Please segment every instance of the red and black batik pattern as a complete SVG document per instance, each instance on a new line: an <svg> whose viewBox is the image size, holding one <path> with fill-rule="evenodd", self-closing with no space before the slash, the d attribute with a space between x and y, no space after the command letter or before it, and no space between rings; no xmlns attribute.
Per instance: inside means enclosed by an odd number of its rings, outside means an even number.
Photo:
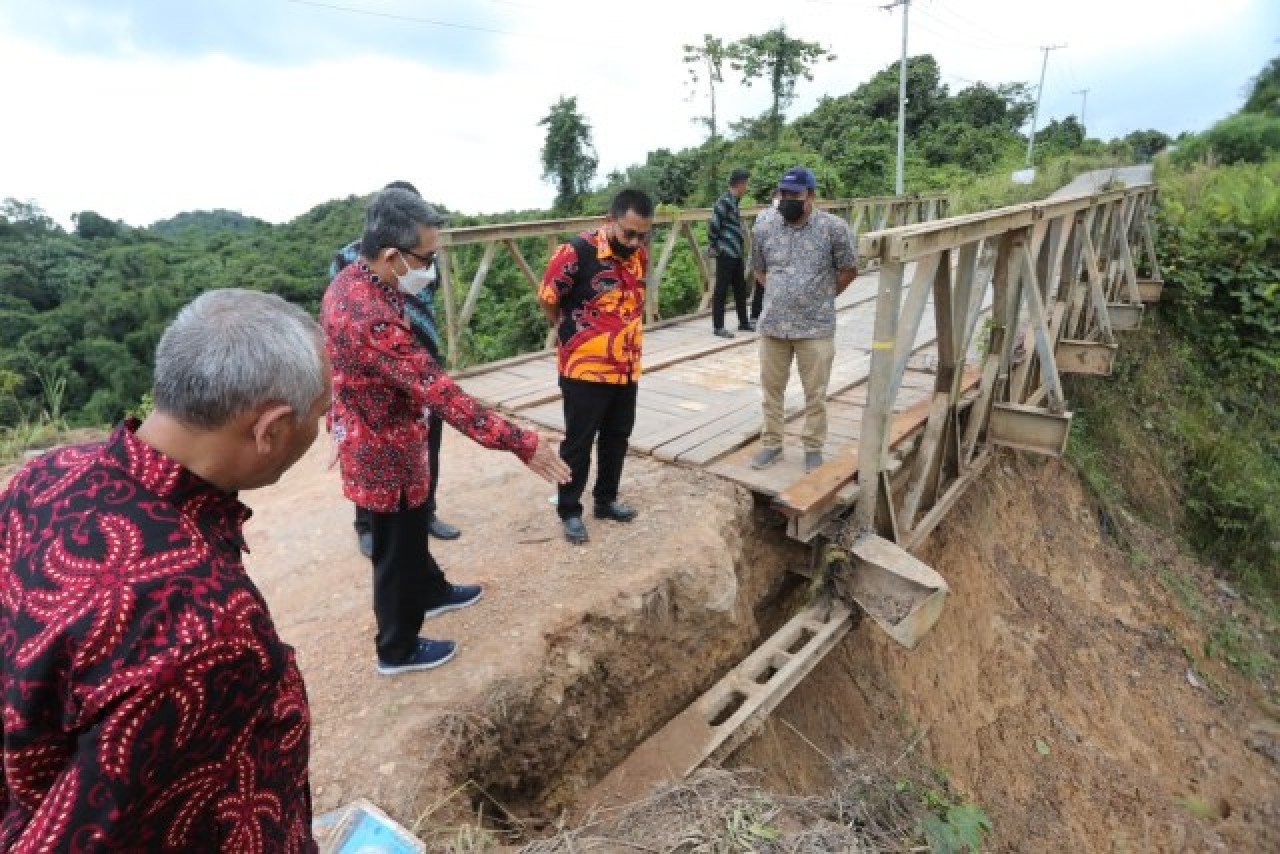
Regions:
<svg viewBox="0 0 1280 854"><path fill-rule="evenodd" d="M313 852L308 774L309 720L306 693L291 649L280 641L264 601L242 565L244 505L137 439L135 421L118 428L107 442L57 450L29 464L0 496L0 644L4 782L0 789L0 851L152 851Z"/></svg>
<svg viewBox="0 0 1280 854"><path fill-rule="evenodd" d="M520 428L481 405L457 386L425 349L403 318L401 296L369 270L362 261L346 266L327 288L320 313L333 375L333 402L329 427L338 447L345 496L358 506L380 512L396 512L403 494L409 508L425 503L432 475L428 467L424 407L486 448L509 450L527 463L537 448L538 434Z"/></svg>

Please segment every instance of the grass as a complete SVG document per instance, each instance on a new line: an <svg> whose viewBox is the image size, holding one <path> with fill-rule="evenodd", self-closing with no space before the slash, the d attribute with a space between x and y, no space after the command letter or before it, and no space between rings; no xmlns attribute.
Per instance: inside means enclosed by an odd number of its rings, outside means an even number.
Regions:
<svg viewBox="0 0 1280 854"><path fill-rule="evenodd" d="M46 418L40 418L34 421L24 417L15 425L0 429L0 465L6 465L21 461L27 451L47 448L60 444L68 433L69 429L65 422L56 422Z"/></svg>
<svg viewBox="0 0 1280 854"><path fill-rule="evenodd" d="M830 760L834 784L826 791L809 796L781 795L758 786L756 772L706 768L627 807L593 813L574 825L564 824L545 839L529 842L520 850L525 854L578 854L621 851L654 852L679 851L737 854L797 851L932 852L978 853L992 826L983 809L956 796L944 771L912 764L911 747L891 763L855 752ZM474 826L416 828L431 850L462 853L492 850L507 839L481 825L482 816Z"/></svg>
<svg viewBox="0 0 1280 854"><path fill-rule="evenodd" d="M40 367L35 372L42 390L42 409L37 413L25 412L17 401L14 390L21 378L18 374L7 371L0 371L0 395L12 402L10 409L19 412L16 424L0 428L0 465L7 465L19 461L27 451L48 448L64 442L71 430L63 415L63 402L65 398L67 383L66 377Z"/></svg>
<svg viewBox="0 0 1280 854"><path fill-rule="evenodd" d="M1266 563L1274 504L1280 501L1280 470L1265 452L1275 428L1254 411L1239 417L1239 407L1218 400L1243 395L1229 376L1208 377L1197 363L1196 353L1157 315L1146 319L1141 330L1127 335L1112 377L1105 381L1069 379L1068 396L1075 410L1067 457L1098 504L1103 524L1136 571L1153 574L1201 629L1201 659L1219 661L1265 686L1276 672L1275 652L1278 645L1280 567ZM1239 608L1203 591L1213 583L1152 559L1130 533L1134 519L1142 520L1215 568L1215 574L1239 591L1257 620L1246 620Z"/></svg>
<svg viewBox="0 0 1280 854"><path fill-rule="evenodd" d="M1109 155L1088 156L1074 155L1054 159L1037 166L1035 179L1029 184L1015 184L1011 179L1012 168L982 176L953 191L950 212L955 215L977 212L1005 206L1038 201L1045 198L1084 172L1100 169L1132 165Z"/></svg>

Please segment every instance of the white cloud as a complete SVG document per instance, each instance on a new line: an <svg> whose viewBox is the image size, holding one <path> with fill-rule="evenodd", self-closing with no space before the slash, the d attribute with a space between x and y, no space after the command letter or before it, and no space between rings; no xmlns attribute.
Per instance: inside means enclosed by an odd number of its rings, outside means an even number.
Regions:
<svg viewBox="0 0 1280 854"><path fill-rule="evenodd" d="M181 60L135 55L119 58L67 55L0 29L0 79L6 80L6 130L0 166L0 195L34 199L63 222L76 210L89 209L133 223L146 223L188 209L225 207L280 222L326 199L369 191L392 179L406 178L451 208L475 212L547 206L553 190L540 180L540 119L560 94L575 95L594 129L602 174L643 158L652 148L696 144L702 131L690 122L702 105L687 103L681 45L711 31L729 40L776 25L783 16L792 34L832 46L840 59L818 67L814 83L801 82L795 114L825 93L846 93L899 54L900 16L879 11L869 0L791 0L788 4L657 0L624 16L613 7L548 0L502 4L503 28L520 36L494 36L502 62L487 72L437 70L404 59L342 59L297 66L263 66L224 55ZM1090 131L1107 136L1133 129L1126 119L1157 115L1146 123L1172 130L1210 121L1236 107L1242 82L1276 52L1278 13L1267 0L1124 2L1095 0L1052 6L1009 0L914 0L911 53L934 52L953 88L969 79L1034 81L1039 71L1038 43L1067 42L1070 47L1051 56L1044 119L1077 111L1073 89L1090 86ZM729 80L720 93L723 122L767 107L767 87L746 89ZM1171 60L1217 87L1190 110L1164 80ZM349 4L375 8L374 0L350 0ZM1222 56L1235 58L1226 78Z"/></svg>

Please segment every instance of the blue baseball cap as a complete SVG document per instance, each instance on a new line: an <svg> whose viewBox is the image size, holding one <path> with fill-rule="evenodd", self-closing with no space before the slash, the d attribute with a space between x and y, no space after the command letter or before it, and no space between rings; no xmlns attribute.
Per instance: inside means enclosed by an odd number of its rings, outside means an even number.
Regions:
<svg viewBox="0 0 1280 854"><path fill-rule="evenodd" d="M784 174L778 184L778 189L793 192L816 191L816 181L813 171L803 167L793 167Z"/></svg>

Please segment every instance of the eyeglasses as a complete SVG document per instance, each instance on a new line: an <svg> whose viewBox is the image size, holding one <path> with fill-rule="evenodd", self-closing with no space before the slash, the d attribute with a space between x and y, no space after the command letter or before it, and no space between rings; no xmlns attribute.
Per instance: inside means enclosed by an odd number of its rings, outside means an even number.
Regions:
<svg viewBox="0 0 1280 854"><path fill-rule="evenodd" d="M627 228L619 228L621 238L628 240L634 240L638 239L642 241L646 241L650 238L651 231L647 230L643 231Z"/></svg>
<svg viewBox="0 0 1280 854"><path fill-rule="evenodd" d="M421 262L424 266L429 267L435 263L437 255L437 250L430 251L425 255L421 255L409 249L401 249L400 251L412 257Z"/></svg>

